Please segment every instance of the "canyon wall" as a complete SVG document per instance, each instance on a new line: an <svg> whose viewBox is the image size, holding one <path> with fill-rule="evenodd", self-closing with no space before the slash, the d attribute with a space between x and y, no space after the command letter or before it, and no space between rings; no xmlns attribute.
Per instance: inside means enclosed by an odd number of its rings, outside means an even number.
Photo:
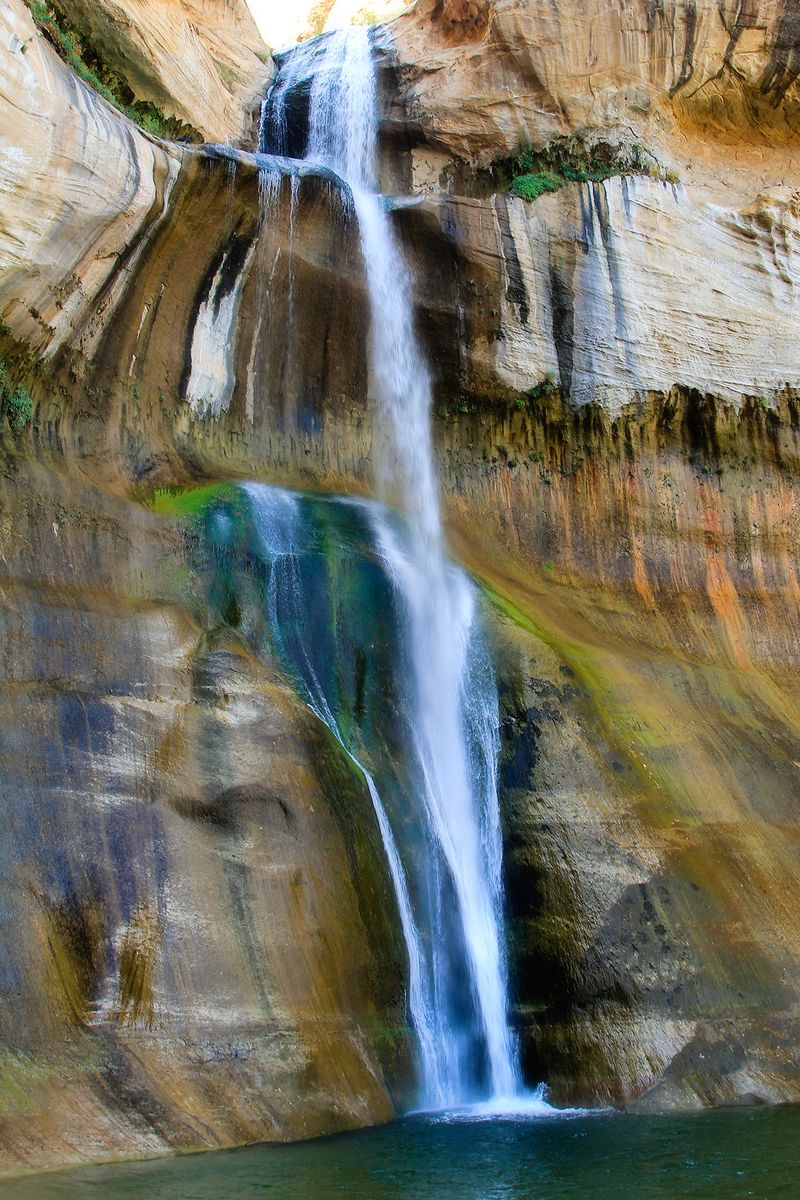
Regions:
<svg viewBox="0 0 800 1200"><path fill-rule="evenodd" d="M391 885L366 783L274 665L263 664L214 606L213 560L177 523L71 476L6 460L2 490L3 622L2 750L4 810L0 982L0 1169L40 1168L73 1161L139 1157L260 1140L303 1138L390 1118L406 1071L408 1035L403 1006L404 955Z"/></svg>
<svg viewBox="0 0 800 1200"><path fill-rule="evenodd" d="M607 4L589 16L580 5L419 3L380 34L385 176L413 197L394 206L394 222L415 274L418 324L433 371L439 468L452 549L483 584L504 705L502 773L515 1016L530 1080L548 1079L557 1100L666 1106L800 1097L798 1047L798 502L800 195L795 154L799 41L791 4ZM320 491L370 492L372 450L363 271L348 198L325 173L269 179L249 152L164 142L134 126L73 75L36 30L21 0L3 0L1 98L0 355L7 377L2 446L3 758L12 849L3 883L3 1166L35 1165L308 1134L388 1118L409 1081L401 946L365 789L289 686L214 601L202 542L159 491L249 476ZM575 135L585 144L644 145L660 170L567 184L530 204L506 191L515 155ZM220 141L198 102L189 123ZM13 386L31 398L29 414L9 406Z"/></svg>
<svg viewBox="0 0 800 1200"><path fill-rule="evenodd" d="M16 54L39 50L39 42L32 34L29 17L57 52L85 79L130 102L144 105L151 114L166 118L195 139L242 144L253 140L262 97L275 68L244 0L134 0L124 5L115 0L39 0L29 8L4 4L2 18L14 30L9 47Z"/></svg>
<svg viewBox="0 0 800 1200"><path fill-rule="evenodd" d="M601 0L589 10L580 0L543 4L514 0L419 0L412 11L392 23L398 85L387 117L406 126L408 140L419 150L485 167L514 154L524 145L542 146L555 137L580 130L608 133L619 139L638 136L672 156L684 177L728 188L740 176L746 189L753 187L747 173L769 177L792 171L791 149L798 135L799 14L793 0L721 0Z"/></svg>

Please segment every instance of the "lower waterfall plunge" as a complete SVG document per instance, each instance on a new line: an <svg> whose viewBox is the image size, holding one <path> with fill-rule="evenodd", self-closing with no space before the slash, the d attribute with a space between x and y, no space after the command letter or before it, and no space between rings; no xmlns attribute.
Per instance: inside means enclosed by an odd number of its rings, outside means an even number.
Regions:
<svg viewBox="0 0 800 1200"><path fill-rule="evenodd" d="M364 767L388 857L408 951L410 1016L417 1034L424 1106L442 1108L490 1098L509 1101L520 1093L516 1053L507 1018L506 966L502 940L502 847L495 777L498 746L497 694L492 671L476 625L475 590L445 556L430 424L431 383L414 327L411 277L395 241L383 200L373 191L378 130L375 73L368 30L354 27L298 48L285 60L262 113L262 150L284 156L291 148L290 114L301 96L307 100L309 132L304 161L335 171L348 187L360 234L371 317L369 366L378 490L406 515L402 521L381 505L368 505L373 549L388 583L399 636L397 668L406 683L401 692L408 813L417 827L415 847L404 847L396 829L402 815L385 809L373 778ZM309 621L301 560L308 543L299 500L282 491L249 484L246 490L269 567L269 621L279 650L300 681L308 702L360 766L357 749L338 727L335 703L318 676L307 640Z"/></svg>

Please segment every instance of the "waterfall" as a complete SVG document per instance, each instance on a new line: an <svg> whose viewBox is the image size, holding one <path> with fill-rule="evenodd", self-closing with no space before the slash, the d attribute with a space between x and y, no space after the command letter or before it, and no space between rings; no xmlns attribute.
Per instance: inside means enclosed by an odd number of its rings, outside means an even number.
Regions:
<svg viewBox="0 0 800 1200"><path fill-rule="evenodd" d="M387 814L372 776L342 736L332 700L325 687L311 651L312 629L307 590L304 584L302 564L309 547L300 498L285 490L258 484L246 484L241 487L249 499L261 550L270 565L266 602L267 616L276 649L297 680L311 709L327 726L353 763L364 776L379 826L397 902L409 963L409 1001L423 1062L429 1062L436 1053L437 1038L436 1021L425 977L424 955L400 855Z"/></svg>
<svg viewBox="0 0 800 1200"><path fill-rule="evenodd" d="M335 171L348 185L359 228L371 317L369 362L377 483L382 496L401 510L406 520L399 523L383 505L370 506L375 549L391 587L403 637L404 702L408 710L410 807L419 814L423 851L403 866L389 819L369 774L365 771L387 851L409 953L411 1018L418 1038L425 1105L448 1108L484 1097L509 1098L520 1092L515 1049L507 1018L506 966L502 938L502 847L495 774L498 749L498 703L493 673L477 629L475 588L445 557L430 421L431 381L414 326L412 281L381 197L376 194L377 106L375 69L368 30L351 27L295 49L284 62L262 116L263 148L282 155L291 148L293 116L307 103L308 131L305 160ZM334 715L318 696L310 702L339 738Z"/></svg>

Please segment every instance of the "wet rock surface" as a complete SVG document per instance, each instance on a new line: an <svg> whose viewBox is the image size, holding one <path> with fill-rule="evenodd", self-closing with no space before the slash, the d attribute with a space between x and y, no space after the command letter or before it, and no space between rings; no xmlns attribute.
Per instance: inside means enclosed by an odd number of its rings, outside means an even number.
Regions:
<svg viewBox="0 0 800 1200"><path fill-rule="evenodd" d="M404 959L390 882L366 784L275 665L259 661L232 626L219 623L204 553L177 523L124 499L36 470L5 481L2 505L2 765L6 807L3 867L0 1097L3 1111L1 1166L6 1170L272 1139L307 1137L390 1118L405 1075Z"/></svg>

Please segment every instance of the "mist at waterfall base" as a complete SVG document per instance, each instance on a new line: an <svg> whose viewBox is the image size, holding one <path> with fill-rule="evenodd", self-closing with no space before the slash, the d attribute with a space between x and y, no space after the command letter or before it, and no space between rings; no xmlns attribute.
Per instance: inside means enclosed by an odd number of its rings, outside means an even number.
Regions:
<svg viewBox="0 0 800 1200"><path fill-rule="evenodd" d="M522 1105L516 1052L507 1017L507 976L503 941L502 846L495 774L498 748L497 698L491 667L476 630L474 594L465 577L448 563L444 547L430 421L432 385L414 326L413 284L376 185L378 103L373 48L368 30L352 27L296 49L283 63L262 114L262 150L281 157L302 150L304 161L334 172L359 233L370 312L369 366L375 474L378 493L405 514L400 525L382 504L367 509L374 555L385 575L385 611L393 612L397 734L403 742L395 775L403 801L385 805L379 758L367 768L341 729L330 696L311 667L310 638L286 652L312 707L365 771L392 876L408 955L410 1013L416 1035L423 1106L448 1109L482 1099L505 1111ZM287 614L278 611L281 599L301 626L304 595L297 548L302 551L302 524L288 494L248 488L263 546L279 579L271 623L280 641ZM538 1094L527 1101L536 1112L544 1107Z"/></svg>

